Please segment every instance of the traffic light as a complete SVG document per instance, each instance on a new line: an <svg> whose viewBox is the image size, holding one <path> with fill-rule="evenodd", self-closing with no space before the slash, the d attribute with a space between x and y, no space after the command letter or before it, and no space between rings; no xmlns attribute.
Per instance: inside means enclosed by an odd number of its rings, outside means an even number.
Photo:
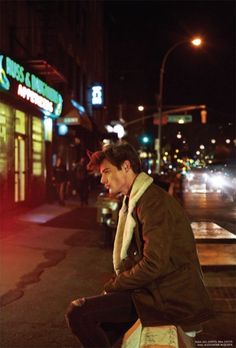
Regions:
<svg viewBox="0 0 236 348"><path fill-rule="evenodd" d="M207 122L207 111L204 109L205 110L201 110L201 122L202 124L206 124Z"/></svg>
<svg viewBox="0 0 236 348"><path fill-rule="evenodd" d="M153 145L154 141L154 137L153 135L149 133L144 133L146 134L141 134L139 137L139 143L141 147L142 148L147 150L147 149L151 150L154 144Z"/></svg>
<svg viewBox="0 0 236 348"><path fill-rule="evenodd" d="M141 142L142 144L146 144L146 145L150 143L150 137L146 135L143 135L141 138Z"/></svg>

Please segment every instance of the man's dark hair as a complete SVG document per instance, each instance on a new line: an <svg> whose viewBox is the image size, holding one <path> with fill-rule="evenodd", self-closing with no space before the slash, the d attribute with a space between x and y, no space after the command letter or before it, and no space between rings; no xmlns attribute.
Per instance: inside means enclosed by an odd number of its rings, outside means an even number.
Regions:
<svg viewBox="0 0 236 348"><path fill-rule="evenodd" d="M137 174L141 172L141 165L140 160L136 151L129 143L120 143L118 144L110 145L104 148L104 150L95 152L90 156L90 161L87 166L88 170L92 171L96 171L99 167L105 158L106 159L120 170L121 170L121 167L125 160L129 160L132 170Z"/></svg>

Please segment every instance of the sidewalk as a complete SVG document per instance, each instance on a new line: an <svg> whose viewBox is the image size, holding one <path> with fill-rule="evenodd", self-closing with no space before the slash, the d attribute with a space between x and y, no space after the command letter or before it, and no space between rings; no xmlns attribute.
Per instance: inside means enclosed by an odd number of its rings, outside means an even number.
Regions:
<svg viewBox="0 0 236 348"><path fill-rule="evenodd" d="M0 264L1 277L0 288L0 305L1 309L0 324L0 348L75 348L79 345L66 326L64 315L70 301L79 296L91 295L102 291L102 285L108 278L111 272L111 250L101 250L98 246L98 234L96 228L96 210L94 206L94 200L90 201L90 208L79 208L80 217L86 213L90 215L90 221L94 224L94 229L72 228L53 227L41 222L48 222L56 218L63 218L63 214L73 212L80 205L72 199L65 207L45 204L14 217L8 226L8 234L1 239ZM11 227L18 228L12 233Z"/></svg>
<svg viewBox="0 0 236 348"><path fill-rule="evenodd" d="M51 203L45 203L37 207L10 212L10 216L3 217L0 222L0 269L1 273L0 292L0 307L5 304L12 301L13 297L18 297L16 291L14 296L12 290L19 285L19 282L24 275L32 272L37 266L45 262L45 258L49 262L48 266L58 258L63 257L64 253L69 247L64 245L64 240L72 234L71 229L62 229L47 227L42 228L46 223L75 209L80 206L78 199L73 197L66 201L66 206L57 205L57 202ZM89 207L96 207L96 201L97 193L95 190L90 196L89 203ZM53 256L49 257L44 253L52 248L58 251ZM33 278L38 279L37 274Z"/></svg>
<svg viewBox="0 0 236 348"><path fill-rule="evenodd" d="M18 208L2 216L0 214L0 240L5 237L12 233L15 233L23 229L27 229L28 223L42 224L68 212L80 206L79 199L78 197L71 197L66 200L66 205L64 206L59 205L56 201L49 203L46 202L36 207L32 208L28 207L22 208ZM97 189L90 192L89 203L89 207L96 207L96 199L100 189Z"/></svg>
<svg viewBox="0 0 236 348"><path fill-rule="evenodd" d="M101 291L103 282L108 279L112 270L111 257L111 250L99 248L98 244L99 240L98 227L96 223L96 193L92 193L88 208L79 208L78 202L74 199L67 201L67 205L63 207L56 204L45 204L12 218L8 227L8 234L1 239L1 263L0 304L2 308L1 329L1 348L70 348L77 347L77 343L66 328L63 317L67 302L78 294L89 295L95 294ZM198 335L197 347L236 347L235 321L236 297L236 273L234 269L227 267L219 267L215 269L211 267L204 267L205 281L214 303L216 317L204 326L204 332ZM80 223L74 224L67 219L77 220L82 219L87 220L87 225L79 228ZM59 219L67 222L64 227L59 227L51 222ZM44 335L40 334L42 325L49 325ZM31 315L31 307L36 307L37 316ZM21 318L20 313L26 313L29 309L28 317ZM39 304L35 302L35 298L40 298ZM218 254L213 255L217 260ZM23 335L22 328L26 331ZM213 224L210 228L215 228ZM47 324L45 322L48 315ZM14 232L10 228L14 228Z"/></svg>

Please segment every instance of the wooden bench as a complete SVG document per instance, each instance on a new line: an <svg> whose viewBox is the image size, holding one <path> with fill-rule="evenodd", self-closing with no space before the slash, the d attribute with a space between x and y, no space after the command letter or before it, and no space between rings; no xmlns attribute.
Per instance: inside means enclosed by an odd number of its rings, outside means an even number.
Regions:
<svg viewBox="0 0 236 348"><path fill-rule="evenodd" d="M196 242L199 243L203 242L204 243L210 242L211 243L235 243L236 241L236 235L223 228L217 224L212 222L206 222L208 221L204 222L193 222L192 221L191 226L193 230Z"/></svg>
<svg viewBox="0 0 236 348"><path fill-rule="evenodd" d="M192 222L191 224L194 234L201 266L206 267L222 267L232 268L236 266L236 235L230 232L216 224L212 222Z"/></svg>
<svg viewBox="0 0 236 348"><path fill-rule="evenodd" d="M138 319L134 324L125 334L123 338L121 348L161 348L159 347L168 348L194 348L194 339L186 335L181 328L173 325L154 326L146 327L142 327L140 320Z"/></svg>

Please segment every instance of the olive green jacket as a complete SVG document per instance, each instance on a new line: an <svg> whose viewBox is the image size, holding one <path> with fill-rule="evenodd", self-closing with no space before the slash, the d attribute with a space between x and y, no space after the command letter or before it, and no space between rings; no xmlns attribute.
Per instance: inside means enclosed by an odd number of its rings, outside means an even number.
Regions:
<svg viewBox="0 0 236 348"><path fill-rule="evenodd" d="M181 325L184 330L190 330L197 329L198 325L212 317L213 313L211 302L205 287L196 249L193 233L188 219L183 209L175 199L159 187L152 183L146 190L138 201L133 212L133 217L136 222L133 237L128 250L128 255L120 264L120 272L104 286L105 292L124 291L131 291L133 300L140 319L144 326L171 324Z"/></svg>

